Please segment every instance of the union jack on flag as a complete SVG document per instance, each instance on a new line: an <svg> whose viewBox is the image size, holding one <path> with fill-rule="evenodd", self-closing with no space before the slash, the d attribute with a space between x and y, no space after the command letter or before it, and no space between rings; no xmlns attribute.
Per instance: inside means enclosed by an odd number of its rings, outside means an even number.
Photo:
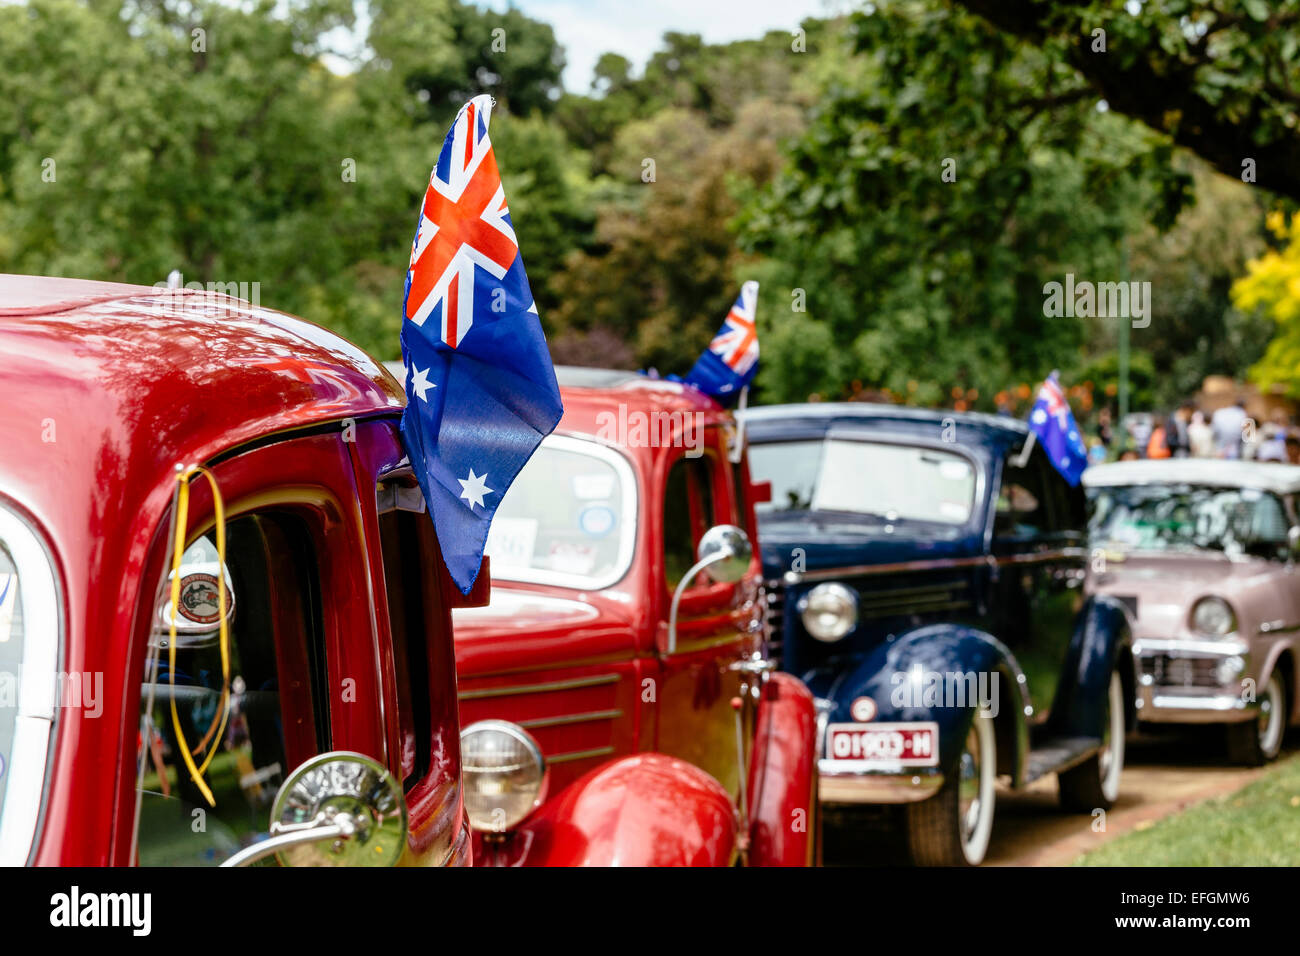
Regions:
<svg viewBox="0 0 1300 956"><path fill-rule="evenodd" d="M756 371L759 358L759 345L756 324L756 312L758 285L757 281L747 281L742 286L739 296L725 318L722 326L684 380L720 400L737 393L750 383Z"/></svg>
<svg viewBox="0 0 1300 956"><path fill-rule="evenodd" d="M468 594L481 568L485 544L498 503L542 440L557 425L563 410L551 359L524 268L488 132L492 98L480 95L461 108L444 142L421 207L406 278L401 339L407 401L401 421L402 438L438 534L446 566L461 592Z"/></svg>
<svg viewBox="0 0 1300 956"><path fill-rule="evenodd" d="M441 340L455 350L474 324L480 285L492 286L498 301L488 303L497 312L515 311L499 299L512 293L526 297L524 309L536 310L521 266L515 282L505 282L518 256L518 246L488 130L492 100L486 95L471 100L458 115L429 182L412 247L405 298L405 317L420 327L432 317L439 324Z"/></svg>

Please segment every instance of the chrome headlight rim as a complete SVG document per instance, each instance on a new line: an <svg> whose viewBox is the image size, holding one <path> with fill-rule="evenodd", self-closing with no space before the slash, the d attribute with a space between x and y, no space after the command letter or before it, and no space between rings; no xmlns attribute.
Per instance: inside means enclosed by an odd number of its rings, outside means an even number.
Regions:
<svg viewBox="0 0 1300 956"><path fill-rule="evenodd" d="M508 832L523 823L539 806L545 791L546 763L544 755L536 739L517 723L500 719L484 719L463 727L460 735L463 784L466 810L472 829L486 834L499 834ZM481 733L501 733L521 744L528 755L534 768L534 778L530 783L534 796L526 807L507 815L499 821L476 813L472 805L479 774L499 773L510 768L473 768L469 766L467 740Z"/></svg>
<svg viewBox="0 0 1300 956"><path fill-rule="evenodd" d="M1190 629L1199 636L1211 639L1223 639L1236 635L1238 628L1238 620L1233 607L1227 600L1217 595L1206 595L1197 599L1191 606L1188 619ZM1201 616L1202 608L1208 613L1220 613L1219 624L1207 626Z"/></svg>
<svg viewBox="0 0 1300 956"><path fill-rule="evenodd" d="M797 606L804 629L815 639L824 643L834 643L840 641L855 629L858 621L858 594L851 588L837 582L826 582L817 585L800 598ZM824 625L820 615L826 612L817 610L815 605L824 601L838 603L841 609L840 617L828 627Z"/></svg>

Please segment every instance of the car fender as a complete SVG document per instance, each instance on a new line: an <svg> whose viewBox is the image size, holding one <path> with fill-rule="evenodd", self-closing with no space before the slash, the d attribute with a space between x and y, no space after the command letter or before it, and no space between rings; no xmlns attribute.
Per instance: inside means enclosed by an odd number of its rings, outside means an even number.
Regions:
<svg viewBox="0 0 1300 956"><path fill-rule="evenodd" d="M801 866L814 863L819 822L816 797L817 717L813 695L801 681L786 673L773 673L761 686L748 782L750 822L750 863L754 865Z"/></svg>
<svg viewBox="0 0 1300 956"><path fill-rule="evenodd" d="M870 697L877 708L873 721L894 722L935 722L939 729L939 767L946 773L952 772L975 714L974 706L925 706L924 687L917 687L908 676L915 673L962 674L988 675L985 679L997 736L999 772L1010 774L1016 787L1022 782L1029 747L1027 717L1029 701L1024 675L1010 650L992 634L964 625L937 623L909 630L860 654L837 658L803 677L816 697L831 702L826 718L828 724L856 722L851 713L852 703L859 697Z"/></svg>
<svg viewBox="0 0 1300 956"><path fill-rule="evenodd" d="M529 818L504 837L476 838L475 865L577 866L723 866L731 864L736 852L737 812L725 789L712 777L688 762L657 753L645 753L611 761L584 775L544 803Z"/></svg>
<svg viewBox="0 0 1300 956"><path fill-rule="evenodd" d="M1126 727L1132 729L1136 723L1136 676L1128 614L1123 604L1109 595L1094 595L1089 597L1076 616L1073 634L1048 720L1048 727L1055 735L1101 737L1111 670L1118 666L1125 690Z"/></svg>

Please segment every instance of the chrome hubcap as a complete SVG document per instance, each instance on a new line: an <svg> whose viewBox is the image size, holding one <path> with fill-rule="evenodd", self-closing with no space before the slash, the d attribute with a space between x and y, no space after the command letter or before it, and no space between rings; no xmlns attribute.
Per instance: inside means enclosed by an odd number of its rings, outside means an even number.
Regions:
<svg viewBox="0 0 1300 956"><path fill-rule="evenodd" d="M1264 696L1260 702L1258 722L1259 746L1265 756L1272 757L1280 748L1284 715L1283 692L1279 677L1275 673L1270 679Z"/></svg>
<svg viewBox="0 0 1300 956"><path fill-rule="evenodd" d="M973 724L968 733L959 766L959 817L962 843L969 843L978 828L981 810L981 749L977 728ZM977 716L976 720L983 719Z"/></svg>

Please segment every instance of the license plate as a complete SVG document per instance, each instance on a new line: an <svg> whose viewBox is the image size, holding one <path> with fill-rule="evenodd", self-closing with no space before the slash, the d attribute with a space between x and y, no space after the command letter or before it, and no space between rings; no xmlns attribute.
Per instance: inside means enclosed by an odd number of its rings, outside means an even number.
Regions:
<svg viewBox="0 0 1300 956"><path fill-rule="evenodd" d="M826 757L842 770L877 770L895 767L917 767L938 765L939 730L936 722L917 722L913 723L856 723L832 724L827 729Z"/></svg>

